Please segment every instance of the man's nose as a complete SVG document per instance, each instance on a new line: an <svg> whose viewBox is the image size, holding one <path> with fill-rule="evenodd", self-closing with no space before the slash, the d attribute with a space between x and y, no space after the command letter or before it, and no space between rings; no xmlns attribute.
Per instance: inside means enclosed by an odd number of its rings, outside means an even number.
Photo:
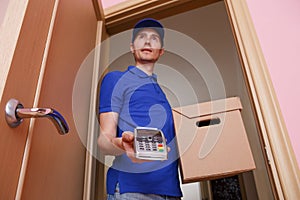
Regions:
<svg viewBox="0 0 300 200"><path fill-rule="evenodd" d="M146 37L145 42L145 44L150 44L150 38L148 37Z"/></svg>

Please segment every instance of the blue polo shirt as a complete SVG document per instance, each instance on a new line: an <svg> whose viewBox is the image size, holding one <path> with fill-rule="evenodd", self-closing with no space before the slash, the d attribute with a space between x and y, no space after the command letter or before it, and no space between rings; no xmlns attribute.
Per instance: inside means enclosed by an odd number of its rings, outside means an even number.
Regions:
<svg viewBox="0 0 300 200"><path fill-rule="evenodd" d="M139 126L146 127L153 127L161 129L165 135L167 143L171 150L168 154L168 161L153 161L140 164L134 163L124 154L115 157L113 164L108 171L107 176L107 194L113 194L117 183L119 183L120 193L124 193L131 192L153 194L176 196L182 196L179 182L178 167L178 157L175 138L175 133L173 121L172 110L164 93L158 84L156 75L149 76L141 70L134 66L129 66L127 70L123 72L119 71L114 71L107 74L103 79L100 90L100 102L99 113L110 112L118 112L119 118L117 132L117 137L120 137L124 131L129 131L133 132L135 127Z"/></svg>

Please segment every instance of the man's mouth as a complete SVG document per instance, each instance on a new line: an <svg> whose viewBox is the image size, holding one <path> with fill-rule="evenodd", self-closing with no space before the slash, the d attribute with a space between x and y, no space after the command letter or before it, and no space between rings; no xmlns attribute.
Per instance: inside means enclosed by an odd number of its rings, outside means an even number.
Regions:
<svg viewBox="0 0 300 200"><path fill-rule="evenodd" d="M147 52L151 53L152 51L152 49L148 48L144 48L140 50L143 52Z"/></svg>

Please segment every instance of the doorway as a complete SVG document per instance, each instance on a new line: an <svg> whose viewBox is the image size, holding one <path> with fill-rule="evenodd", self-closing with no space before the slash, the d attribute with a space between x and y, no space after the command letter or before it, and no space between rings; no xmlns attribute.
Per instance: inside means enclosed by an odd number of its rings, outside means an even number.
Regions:
<svg viewBox="0 0 300 200"><path fill-rule="evenodd" d="M242 199L276 199L274 190L273 181L267 161L264 147L259 130L257 126L257 121L247 83L244 77L244 73L233 33L224 2L220 1L212 4L160 19L160 20L168 30L166 34L166 53L158 62L163 68L156 67L155 73L159 76L158 81L167 86L163 87L172 107L186 105L235 96L240 97L243 107L241 112L256 165L256 170L238 175L237 179L241 194ZM180 35L185 39L194 41L207 55L214 62L209 62L199 59L198 62L202 62L199 66L215 65L220 74L225 92L216 93L212 96L207 85L204 77L199 73L194 73L202 69L195 69L195 66L187 59L184 56L173 53L182 48L182 40L175 40L167 35ZM173 91L168 87L168 83L174 81L174 77L170 76L170 69L179 72L189 83L194 93L196 98L191 98L187 95L180 99L180 105ZM188 199L212 199L211 182L195 183L182 185L184 196L183 200ZM129 50L129 43L127 43L128 52L119 56L119 57L109 64L108 71L117 70L125 70L129 64L135 63ZM177 89L183 86L178 81ZM184 92L184 87L182 87L178 92ZM98 177L97 180L102 181L103 177ZM170 48L175 51L167 50Z"/></svg>

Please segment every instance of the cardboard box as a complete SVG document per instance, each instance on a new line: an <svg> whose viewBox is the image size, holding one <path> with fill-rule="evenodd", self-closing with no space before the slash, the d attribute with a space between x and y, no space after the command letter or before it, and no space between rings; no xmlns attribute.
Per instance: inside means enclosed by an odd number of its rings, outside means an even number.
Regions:
<svg viewBox="0 0 300 200"><path fill-rule="evenodd" d="M239 97L233 97L225 99L202 103L177 108L173 108L173 113L177 140L180 157L180 168L183 183L186 183L219 178L237 174L255 169L255 165L247 136L241 116L240 111L242 107Z"/></svg>

